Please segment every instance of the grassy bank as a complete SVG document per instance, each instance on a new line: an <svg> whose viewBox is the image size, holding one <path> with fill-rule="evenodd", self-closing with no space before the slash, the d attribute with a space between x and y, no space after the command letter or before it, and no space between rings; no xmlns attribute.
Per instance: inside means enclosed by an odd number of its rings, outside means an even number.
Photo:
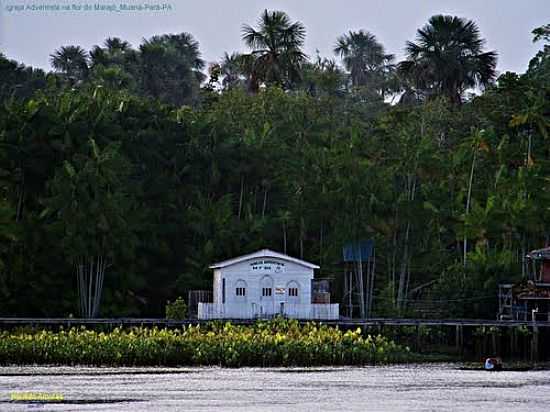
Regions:
<svg viewBox="0 0 550 412"><path fill-rule="evenodd" d="M314 324L299 325L296 321L276 320L268 322L262 320L251 326L239 326L228 323L215 323L172 330L153 328L116 329L107 333L82 328L72 328L68 330L25 332L0 332L0 364L38 364L136 366L218 365L230 367L247 366L309 366L332 365L359 365L408 361L414 358L408 348L400 346L381 336L363 336L360 330L343 332L337 328Z"/></svg>

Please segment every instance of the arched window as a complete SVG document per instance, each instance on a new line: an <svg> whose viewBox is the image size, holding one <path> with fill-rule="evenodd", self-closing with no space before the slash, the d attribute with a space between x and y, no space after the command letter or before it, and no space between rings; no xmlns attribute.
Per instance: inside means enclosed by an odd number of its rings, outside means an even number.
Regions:
<svg viewBox="0 0 550 412"><path fill-rule="evenodd" d="M287 285L286 290L287 302L292 303L299 303L300 301L300 289L299 284L295 281L290 281Z"/></svg>
<svg viewBox="0 0 550 412"><path fill-rule="evenodd" d="M272 300L274 291L273 290L273 280L270 275L266 275L260 280L261 294L261 299L264 300Z"/></svg>
<svg viewBox="0 0 550 412"><path fill-rule="evenodd" d="M238 279L235 285L235 295L237 299L246 299L247 293L247 285L245 281L241 279Z"/></svg>

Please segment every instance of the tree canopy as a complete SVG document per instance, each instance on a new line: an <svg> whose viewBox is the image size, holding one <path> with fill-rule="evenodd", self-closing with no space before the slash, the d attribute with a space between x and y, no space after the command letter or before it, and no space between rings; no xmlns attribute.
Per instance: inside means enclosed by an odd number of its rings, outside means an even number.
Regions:
<svg viewBox="0 0 550 412"><path fill-rule="evenodd" d="M431 17L428 23L417 32L416 42L408 41L406 47L407 59L399 64L400 70L404 77L410 81L413 88L418 92L428 95L443 95L453 102L461 102L465 90L480 86L486 86L495 79L496 71L497 52L491 51L483 51L485 40L481 38L479 28L475 22L455 16L443 15L436 15Z"/></svg>
<svg viewBox="0 0 550 412"><path fill-rule="evenodd" d="M374 239L376 255L369 292L371 314L415 316L426 302L438 302L438 310L448 317L495 317L497 283L519 280L527 271L524 256L528 250L549 245L550 155L548 125L550 72L547 25L532 31L541 48L525 73L504 73L495 79L496 52L484 51L484 40L475 22L453 16L433 16L414 41L407 43L408 55L395 72L393 58L371 31L348 31L336 40L335 52L343 63L321 56L311 59L304 55L305 27L282 12L265 10L255 26L243 25L242 36L249 53L226 53L221 61L210 65L208 80L197 40L189 33L154 35L135 48L123 39L109 38L88 52L77 46L65 46L52 53L53 72L46 73L0 57L0 315L160 316L166 301L193 289L211 288L210 263L266 247L319 263L319 276L331 280L333 301L341 301L343 292L342 246L350 241Z"/></svg>

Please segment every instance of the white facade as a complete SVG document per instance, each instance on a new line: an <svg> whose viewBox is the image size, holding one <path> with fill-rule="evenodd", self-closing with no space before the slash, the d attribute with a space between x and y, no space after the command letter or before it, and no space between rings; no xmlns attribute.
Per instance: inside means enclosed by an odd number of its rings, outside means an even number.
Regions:
<svg viewBox="0 0 550 412"><path fill-rule="evenodd" d="M269 317L279 314L292 318L307 319L339 319L338 304L311 304L311 284L314 276L314 272L319 266L266 249L257 252L221 262L210 266L214 270L213 293L213 303L199 303L198 312L199 319L244 319L262 317Z"/></svg>

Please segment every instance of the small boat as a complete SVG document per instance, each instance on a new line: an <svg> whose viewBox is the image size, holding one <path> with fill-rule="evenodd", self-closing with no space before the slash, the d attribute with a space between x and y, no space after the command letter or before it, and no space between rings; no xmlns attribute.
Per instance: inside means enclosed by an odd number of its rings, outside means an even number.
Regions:
<svg viewBox="0 0 550 412"><path fill-rule="evenodd" d="M535 369L535 366L528 363L520 362L507 363L505 366L502 362L497 366L490 369L485 368L487 360L482 363L468 363L463 366L459 368L460 370L479 371L483 370L488 371L518 371L516 372L529 371Z"/></svg>
<svg viewBox="0 0 550 412"><path fill-rule="evenodd" d="M503 370L502 360L500 358L496 357L488 357L490 358L486 358L484 365L484 369L488 371L499 371Z"/></svg>

